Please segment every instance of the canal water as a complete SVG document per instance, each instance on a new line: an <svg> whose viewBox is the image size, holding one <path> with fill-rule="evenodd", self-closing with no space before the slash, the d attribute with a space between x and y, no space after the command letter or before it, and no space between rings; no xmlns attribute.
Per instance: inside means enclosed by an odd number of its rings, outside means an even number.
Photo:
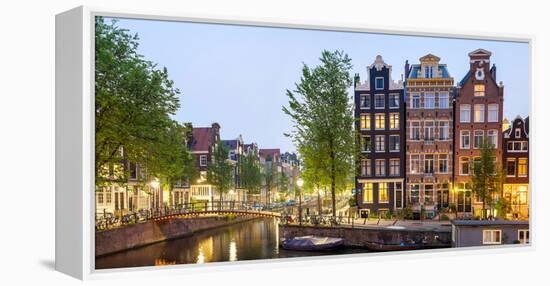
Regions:
<svg viewBox="0 0 550 286"><path fill-rule="evenodd" d="M288 251L279 247L278 220L273 218L264 218L241 223L225 227L198 233L191 237L162 242L139 248L96 258L96 269L118 268L123 267L155 266L179 264L199 264L203 263L248 260L326 255L339 254L363 253L368 251L359 249L343 249L334 251L310 252Z"/></svg>

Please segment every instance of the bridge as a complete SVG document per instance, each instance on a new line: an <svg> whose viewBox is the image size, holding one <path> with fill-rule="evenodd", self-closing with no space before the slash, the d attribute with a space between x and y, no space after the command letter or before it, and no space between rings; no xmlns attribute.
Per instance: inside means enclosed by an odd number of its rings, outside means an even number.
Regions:
<svg viewBox="0 0 550 286"><path fill-rule="evenodd" d="M153 208L134 211L121 210L114 213L105 212L101 213L96 213L96 231L116 228L151 221L160 221L164 220L203 217L217 217L228 216L242 217L246 216L261 217L269 217L280 218L283 211L283 207L273 208L267 208L256 202L217 201L211 202L198 202L186 203L170 207Z"/></svg>

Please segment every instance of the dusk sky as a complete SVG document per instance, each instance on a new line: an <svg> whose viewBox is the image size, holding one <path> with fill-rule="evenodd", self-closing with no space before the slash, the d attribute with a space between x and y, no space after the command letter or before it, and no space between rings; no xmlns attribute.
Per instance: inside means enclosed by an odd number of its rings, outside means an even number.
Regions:
<svg viewBox="0 0 550 286"><path fill-rule="evenodd" d="M525 43L437 38L342 32L223 25L144 20L120 19L117 25L138 34L140 39L138 52L161 67L166 66L170 77L181 91L181 108L174 118L181 122L192 122L195 127L210 126L213 121L221 125L221 139L233 139L242 134L245 143L257 142L260 148L280 148L282 152L295 150L292 140L282 135L292 130L291 120L280 109L287 104L286 89L293 89L295 82L299 81L303 62L313 67L317 65L322 50L343 50L351 57L353 66L352 74L359 73L363 82L366 78L366 66L370 65L378 54L382 55L386 63L393 66L392 76L395 81L401 79L406 59L411 64L417 64L421 56L431 53L441 58L441 63L446 64L455 83L461 80L469 68L468 53L481 47L492 52L491 62L497 65L497 80L504 82L504 118L512 119L519 115L525 118L529 111L529 46ZM350 97L354 93L350 87Z"/></svg>

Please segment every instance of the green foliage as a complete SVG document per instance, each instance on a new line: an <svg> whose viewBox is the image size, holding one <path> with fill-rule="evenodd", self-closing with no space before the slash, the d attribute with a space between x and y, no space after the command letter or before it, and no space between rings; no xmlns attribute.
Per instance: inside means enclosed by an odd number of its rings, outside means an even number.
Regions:
<svg viewBox="0 0 550 286"><path fill-rule="evenodd" d="M154 63L145 59L137 51L139 37L117 27L115 20L107 24L102 17L97 17L95 25L95 173L97 186L109 180L127 181L128 172L107 172L124 162L136 162L147 169L148 175L164 178L171 182L176 178L192 173L189 153L185 148L182 127L171 118L180 107L178 96L180 92L169 78L166 68L159 69ZM139 176L139 179L146 180L145 176Z"/></svg>
<svg viewBox="0 0 550 286"><path fill-rule="evenodd" d="M473 174L471 181L472 191L480 198L483 203L481 213L481 217L486 220L487 217L486 207L491 204L495 193L500 189L500 176L498 171L498 167L496 163L496 152L494 146L488 142L487 138L484 138L483 142L481 143L480 150L481 155L478 161L473 164Z"/></svg>
<svg viewBox="0 0 550 286"><path fill-rule="evenodd" d="M279 174L276 164L270 156L268 156L266 164L264 166L262 176L264 180L265 187L266 193L266 204L267 206L270 202L271 191L275 190L278 186L279 181L278 178Z"/></svg>
<svg viewBox="0 0 550 286"><path fill-rule="evenodd" d="M292 133L287 135L293 139L301 156L303 164L303 170L302 175L305 182L306 189L313 188L329 187L332 195L333 203L332 211L334 216L336 215L335 201L336 193L344 191L351 186L353 170L353 163L356 149L355 145L353 125L355 121L351 101L348 95L348 90L352 82L349 72L352 67L350 58L342 51L329 52L323 51L320 60L322 65L312 68L304 64L300 82L295 85L295 89L286 91L289 100L288 107L284 106L283 111L292 118L294 128Z"/></svg>
<svg viewBox="0 0 550 286"><path fill-rule="evenodd" d="M444 214L440 214L440 220L443 221L449 221L450 219L448 215Z"/></svg>
<svg viewBox="0 0 550 286"><path fill-rule="evenodd" d="M210 184L214 186L215 190L219 193L220 201L223 201L223 195L227 192L234 187L234 180L232 172L233 170L233 165L228 161L229 154L229 150L222 144L217 144L214 150L212 157L212 161L207 171L207 180Z"/></svg>
<svg viewBox="0 0 550 286"><path fill-rule="evenodd" d="M260 193L261 184L262 180L262 172L258 158L253 153L249 153L241 160L241 186L245 189L252 194L256 194Z"/></svg>

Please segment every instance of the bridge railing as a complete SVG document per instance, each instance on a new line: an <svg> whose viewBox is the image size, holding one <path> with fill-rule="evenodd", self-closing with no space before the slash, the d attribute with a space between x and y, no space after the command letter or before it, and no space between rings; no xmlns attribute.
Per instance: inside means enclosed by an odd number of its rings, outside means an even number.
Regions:
<svg viewBox="0 0 550 286"><path fill-rule="evenodd" d="M134 211L124 210L119 210L114 213L104 211L96 214L95 218L96 230L104 230L123 226L138 223L142 223L151 220L162 218L173 215L185 215L189 214L198 215L202 215L219 212L244 211L248 212L259 211L280 212L278 208L269 207L257 202L231 201L211 201L209 202L196 202L179 204L174 206L165 206L156 208L142 209Z"/></svg>

